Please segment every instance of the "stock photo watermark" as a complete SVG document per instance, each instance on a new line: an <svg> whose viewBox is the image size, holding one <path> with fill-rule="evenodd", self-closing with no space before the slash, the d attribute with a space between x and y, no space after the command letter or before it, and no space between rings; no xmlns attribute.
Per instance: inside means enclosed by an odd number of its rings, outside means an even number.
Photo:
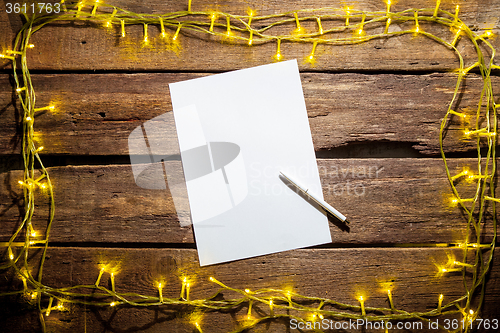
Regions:
<svg viewBox="0 0 500 333"><path fill-rule="evenodd" d="M360 197L366 195L366 180L378 179L384 171L384 167L377 165L361 165L337 166L325 166L321 165L316 168L318 168L323 192L325 196L353 196ZM292 195L293 193L286 190L282 183L276 182L263 182L263 179L275 179L282 169L276 167L264 166L257 162L252 164L249 169L249 193L252 195L280 195L285 194ZM287 170L287 174L293 175L296 178L303 179L311 176L311 170L315 170L316 166L310 166L306 165L292 170Z"/></svg>

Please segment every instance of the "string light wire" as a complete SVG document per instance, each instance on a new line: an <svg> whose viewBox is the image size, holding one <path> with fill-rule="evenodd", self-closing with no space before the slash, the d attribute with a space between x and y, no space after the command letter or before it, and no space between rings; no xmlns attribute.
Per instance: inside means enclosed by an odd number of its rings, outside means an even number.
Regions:
<svg viewBox="0 0 500 333"><path fill-rule="evenodd" d="M391 1L387 0L385 11L369 12L343 8L325 8L296 10L292 12L261 16L251 9L244 16L210 11L193 11L190 0L186 10L160 15L135 13L96 1L92 2L64 3L64 11L59 14L25 16L26 22L15 38L13 49L0 53L0 61L11 61L15 88L24 114L22 154L24 163L24 177L20 182L24 197L24 216L9 241L0 245L7 248L8 260L0 269L13 268L23 282L23 290L0 294L2 296L24 293L37 303L39 311L47 316L53 311L64 310L63 306L52 307L54 298L61 304L82 304L117 307L123 305L141 307L162 305L179 306L179 312L187 306L204 311L212 311L238 309L243 302L248 304L247 321L234 332L239 332L269 320L286 318L305 323L310 313L319 318L380 320L386 322L393 320L421 320L430 322L432 318L442 315L463 315L465 319L480 311L485 294L486 276L491 266L496 240L496 204L500 202L495 196L494 176L496 172L496 147L497 117L490 74L492 69L500 69L498 65L493 64L495 50L487 39L492 36L491 31L479 36L460 20L458 4L453 13L441 9L439 0L434 8L405 10L400 12L391 12ZM463 250L463 258L440 268L443 275L453 271L462 272L466 294L443 305L443 295L439 296L437 308L424 312L410 312L396 308L393 304L391 290L387 294L391 308L371 308L363 296L357 298L359 305L338 302L331 299L301 295L290 290L269 288L257 290L231 288L212 277L208 280L221 288L213 295L203 299L194 299L189 295L192 284L188 277L183 277L180 298L168 298L163 296L163 285L159 283L153 296L115 291L115 272L111 272L111 290L99 284L106 268L100 268L96 283L62 288L53 288L42 283L43 269L47 253L51 228L55 215L54 187L39 154L41 147L36 147L34 139L35 112L55 110L52 105L35 108L35 92L26 60L27 52L35 46L29 42L33 33L57 21L76 21L93 22L111 26L118 25L122 37L126 36L126 26L144 25L144 42L149 42L148 25L161 27L161 38L166 38L166 29L176 31L171 40L177 43L181 29L223 37L231 35L230 43L252 46L276 42L278 48L273 60L279 61L283 59L281 43L309 43L314 47L305 61L314 66L316 45L351 45L378 39L418 33L443 45L455 53L459 60L457 80L452 98L440 126L439 142L441 154L453 196L467 217L466 238L463 243L450 245ZM454 109L464 77L473 69L479 72L483 80L483 86L477 108L475 128L467 129L469 140L475 140L478 158L474 197L462 200L455 183L461 176L452 176L448 165L444 147L445 130L452 117L464 115ZM42 237L33 240L34 229L31 222L35 208L36 191L44 185L50 204L48 223ZM478 62L465 68L464 60L456 46L462 35L469 39L477 52ZM449 41L420 29L421 22L445 26L456 32L453 40ZM488 244L478 243L487 209L494 231L492 242ZM28 261L31 247L41 245L43 250L36 277L32 275ZM271 33L273 27L284 26L295 22L296 28L290 34L275 35ZM414 22L415 29L389 31L390 24ZM220 301L217 296L226 291L240 294L240 298ZM269 314L252 315L251 310L257 303L269 309ZM315 21L319 30L308 32L302 27L301 22ZM385 25L384 33L367 34L367 27ZM325 29L323 22L340 21L340 25ZM491 51L490 58L486 60L479 44ZM475 294L480 299L474 311L470 308ZM192 322L198 331L202 332L200 318ZM350 36L335 37L335 33L353 31ZM25 230L25 242L15 241ZM43 331L46 330L44 316L40 315ZM218 22L217 17L226 17L226 24ZM468 282L465 275L472 273L472 281ZM475 262L469 265L471 252ZM482 153L483 145L487 145L486 153ZM329 305L338 309L324 309ZM40 172L42 176L37 178L35 172ZM267 20L275 20L271 23L263 24ZM483 258L486 249L490 254ZM306 305L312 303L321 304L317 306ZM45 310L42 305L49 303Z"/></svg>

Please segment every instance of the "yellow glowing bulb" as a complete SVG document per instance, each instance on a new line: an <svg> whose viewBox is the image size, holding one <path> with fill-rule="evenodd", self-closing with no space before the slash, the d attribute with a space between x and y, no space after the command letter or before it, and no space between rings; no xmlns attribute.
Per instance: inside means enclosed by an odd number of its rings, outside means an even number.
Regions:
<svg viewBox="0 0 500 333"><path fill-rule="evenodd" d="M443 300L444 296L443 294L440 294L439 297L440 300Z"/></svg>
<svg viewBox="0 0 500 333"><path fill-rule="evenodd" d="M441 268L441 272L444 273L446 273L448 270L445 268Z"/></svg>
<svg viewBox="0 0 500 333"><path fill-rule="evenodd" d="M24 119L28 122L32 121L32 117L28 116Z"/></svg>
<svg viewBox="0 0 500 333"><path fill-rule="evenodd" d="M116 304L116 302L111 302L110 305L112 307L114 307Z"/></svg>
<svg viewBox="0 0 500 333"><path fill-rule="evenodd" d="M36 231L33 230L31 233L31 237L36 237L37 235Z"/></svg>
<svg viewBox="0 0 500 333"><path fill-rule="evenodd" d="M121 37L125 37L126 36L125 29L125 24L124 20L120 20L121 28Z"/></svg>
<svg viewBox="0 0 500 333"><path fill-rule="evenodd" d="M250 289L245 289L245 291L244 289L245 293L250 293L251 292Z"/></svg>
<svg viewBox="0 0 500 333"><path fill-rule="evenodd" d="M29 48L33 48L36 46L34 44L30 44L26 46Z"/></svg>
<svg viewBox="0 0 500 333"><path fill-rule="evenodd" d="M363 296L359 296L359 298L358 298L360 302L363 302L364 301L364 297Z"/></svg>
<svg viewBox="0 0 500 333"><path fill-rule="evenodd" d="M15 58L11 56L3 55L5 54L0 54L0 58L10 59L11 60L15 60Z"/></svg>
<svg viewBox="0 0 500 333"><path fill-rule="evenodd" d="M493 35L492 31L489 30L485 32L485 36L488 37L494 36Z"/></svg>
<svg viewBox="0 0 500 333"><path fill-rule="evenodd" d="M187 283L187 279L185 276L183 279L183 283Z"/></svg>
<svg viewBox="0 0 500 333"><path fill-rule="evenodd" d="M471 316L474 314L474 311L471 309L470 308L469 313Z"/></svg>
<svg viewBox="0 0 500 333"><path fill-rule="evenodd" d="M38 298L37 297L37 292L32 292L31 294L31 298L34 299Z"/></svg>
<svg viewBox="0 0 500 333"><path fill-rule="evenodd" d="M14 255L11 248L9 247L8 246L8 251L10 260L14 260Z"/></svg>
<svg viewBox="0 0 500 333"><path fill-rule="evenodd" d="M213 277L209 277L209 281L214 282L215 282L215 279Z"/></svg>

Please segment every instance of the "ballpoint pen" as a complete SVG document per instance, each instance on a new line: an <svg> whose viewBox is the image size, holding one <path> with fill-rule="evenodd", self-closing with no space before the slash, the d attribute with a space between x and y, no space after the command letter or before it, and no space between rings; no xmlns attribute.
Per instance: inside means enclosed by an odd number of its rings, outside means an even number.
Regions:
<svg viewBox="0 0 500 333"><path fill-rule="evenodd" d="M279 174L295 187L311 199L323 209L337 218L341 221L348 224L350 223L343 214L342 214L330 205L312 193L308 189L301 185L295 180L290 177L291 176L285 175L281 170Z"/></svg>

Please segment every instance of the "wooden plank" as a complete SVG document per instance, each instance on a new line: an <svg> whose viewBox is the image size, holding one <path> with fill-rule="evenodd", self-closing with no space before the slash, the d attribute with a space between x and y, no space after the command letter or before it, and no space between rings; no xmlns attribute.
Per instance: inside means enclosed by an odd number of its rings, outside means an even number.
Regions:
<svg viewBox="0 0 500 333"><path fill-rule="evenodd" d="M392 294L395 308L407 311L429 311L437 307L438 295L442 293L446 304L464 294L461 274L438 276L436 264L446 263L450 255L461 258L463 251L456 249L428 248L322 249L296 250L207 267L199 267L196 250L186 249L115 249L93 248L50 248L44 270L44 283L56 288L85 284L95 284L100 264L119 265L119 270L115 275L116 291L140 293L150 296L157 296L155 282L162 278L166 283L163 293L164 297L179 298L180 286L180 275L192 278L191 299L204 298L215 293L218 287L206 280L212 276L231 287L240 289L287 288L304 295L329 298L341 302L356 305L356 293L364 292L367 307L389 307L385 282L393 286ZM188 323L188 317L173 313L168 307L141 309L123 307L98 309L90 307L84 308L66 304L69 312L53 311L46 319L49 331L65 332L74 331L121 331L134 328L146 332L193 332L193 325ZM238 321L246 314L247 308L246 304L233 313L218 312L205 314L201 323L204 332L228 332L238 327ZM494 265L487 286L487 301L480 318L498 318L497 304L500 299L500 276L499 265ZM254 331L289 332L287 322L279 320L268 325L264 324ZM10 288L22 288L22 283L15 276L11 282ZM110 287L109 273L104 273L100 284ZM255 305L253 314L269 312L267 308ZM234 298L238 295L224 291L224 299ZM18 332L15 327L23 327L27 322L20 321L11 331ZM409 330L415 332L433 332L428 330Z"/></svg>
<svg viewBox="0 0 500 333"><path fill-rule="evenodd" d="M270 43L254 47L229 45L207 35L183 31L180 38L182 48L179 54L169 50L161 40L157 38L160 28L150 26L149 36L152 41L149 47L142 47L143 26L127 27L127 37L121 39L119 27L108 29L76 23L45 27L34 35L31 41L36 45L36 49L29 53L28 62L31 69L58 70L172 70L213 71L230 70L269 63L276 50L276 44ZM316 54L318 61L313 70L329 70L333 71L356 70L450 70L458 67L459 63L452 51L425 37L408 35L402 37L383 39L352 46L318 46ZM216 10L244 16L248 7L256 9L262 16L303 9L345 6L325 0L313 0L293 2L255 0L249 1L240 0L213 4L208 1L193 1L193 10ZM497 28L500 0L490 1L487 6L480 0L461 2L460 17L465 23L480 30ZM187 0L180 2L149 1L147 5L127 0L109 0L110 4L135 12L156 14L187 9ZM21 24L19 15L7 14L1 10L0 30L8 32L0 41L4 45L10 45ZM282 52L285 59L299 59L302 69L311 69L310 65L301 62L311 51L311 45L283 43ZM433 8L436 3L423 0L416 1L402 0L392 5L393 12L414 8ZM353 10L386 11L386 4L380 0L363 0L352 4ZM433 33L451 43L455 35L448 28L421 23L421 30ZM472 44L462 39L457 47L465 58L468 65L477 61ZM413 29L413 23L393 24L390 31ZM288 34L295 28L292 22L281 30L273 30L277 34ZM341 20L323 23L325 29L346 24ZM317 30L315 19L302 25L311 32ZM454 13L456 4L442 3L440 8ZM366 31L370 34L382 32L384 28L383 22L379 27ZM492 39L492 43L498 48L500 39ZM87 5L83 10L90 12L92 7ZM199 18L208 22L208 18Z"/></svg>
<svg viewBox="0 0 500 333"><path fill-rule="evenodd" d="M456 76L452 74L406 75L382 74L378 75L309 73L302 73L303 87L315 149L323 152L348 145L355 147L359 144L373 142L401 143L414 148L415 154L439 155L439 126L452 97L456 82ZM37 114L35 118L36 142L45 147L44 153L52 154L99 155L128 155L128 137L133 130L145 122L172 109L168 87L169 83L200 77L207 74L157 74L97 74L33 75L33 82L37 95L37 106L41 107L50 104L56 106L56 111ZM13 90L8 76L3 74L0 78L0 101L4 108L0 123L0 150L4 153L20 153L20 110L13 105ZM479 76L471 74L465 82L460 103L455 109L472 115L469 121L473 125L483 81ZM449 125L444 148L449 152L461 152L475 149L475 139L463 140L464 124L454 117ZM493 91L500 91L500 79L493 77Z"/></svg>
<svg viewBox="0 0 500 333"><path fill-rule="evenodd" d="M467 220L458 208L450 205L451 192L441 159L390 159L358 159L318 160L325 200L342 212L352 221L350 230L345 230L339 223L332 219L330 224L333 243L346 244L445 243L462 242L465 238ZM174 243L194 244L192 227L180 228L169 191L143 189L136 185L130 165L99 166L74 166L49 168L49 174L54 184L56 205L56 216L51 232L51 241L76 244L83 242L128 243ZM6 185L0 192L3 227L0 231L1 239L8 239L20 221L22 191L17 182L21 177L21 171L2 173L0 183ZM37 198L37 211L33 220L36 229L42 231L46 223L47 211L46 196L42 195ZM452 174L459 173L464 166L471 166L471 172L475 163L475 159L457 159L449 162ZM475 186L460 179L457 185L462 198L474 197ZM493 232L490 217L487 217L482 241L491 241Z"/></svg>

